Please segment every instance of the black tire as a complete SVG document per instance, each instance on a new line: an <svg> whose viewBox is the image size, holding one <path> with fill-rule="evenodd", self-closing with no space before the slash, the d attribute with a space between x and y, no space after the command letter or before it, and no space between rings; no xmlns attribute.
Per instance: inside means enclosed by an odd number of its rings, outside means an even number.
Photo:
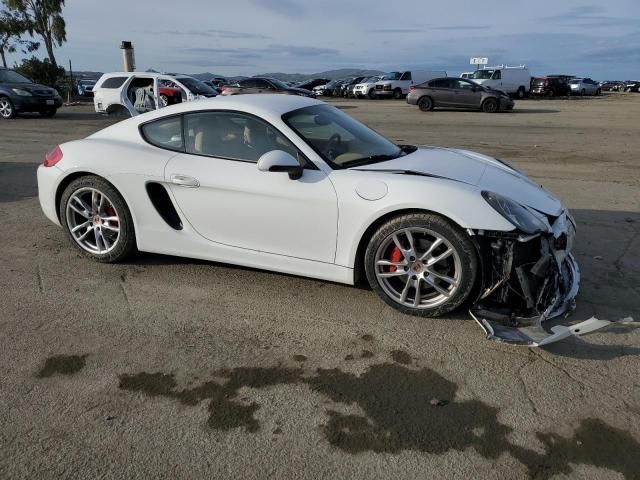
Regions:
<svg viewBox="0 0 640 480"><path fill-rule="evenodd" d="M5 96L0 96L0 118L6 119L10 119L15 118L17 113L13 104L9 97Z"/></svg>
<svg viewBox="0 0 640 480"><path fill-rule="evenodd" d="M402 98L403 97L402 90L398 88L396 88L393 92L392 98L397 100Z"/></svg>
<svg viewBox="0 0 640 480"><path fill-rule="evenodd" d="M553 89L550 89L547 94L547 97L550 98L554 97L555 95L555 93Z"/></svg>
<svg viewBox="0 0 640 480"><path fill-rule="evenodd" d="M429 112L433 110L434 109L434 105L433 101L430 96L426 96L419 99L418 104L419 109L424 112Z"/></svg>
<svg viewBox="0 0 640 480"><path fill-rule="evenodd" d="M482 104L482 110L486 113L495 113L499 111L499 104L497 100L493 98L490 98L485 100Z"/></svg>
<svg viewBox="0 0 640 480"><path fill-rule="evenodd" d="M516 93L516 98L519 99L524 99L526 95L526 91L524 87L520 86Z"/></svg>
<svg viewBox="0 0 640 480"><path fill-rule="evenodd" d="M580 93L581 95L582 96L586 96L586 90L584 89L582 89Z"/></svg>
<svg viewBox="0 0 640 480"><path fill-rule="evenodd" d="M373 100L377 99L377 94L376 96L375 88L371 88L368 94L369 99Z"/></svg>
<svg viewBox="0 0 640 480"><path fill-rule="evenodd" d="M478 272L478 261L476 251L470 238L462 229L442 216L428 213L413 213L398 216L389 220L379 227L370 240L365 253L365 270L368 281L372 289L388 304L397 310L406 314L423 317L435 317L443 315L456 309L466 300L473 290ZM445 238L456 252L460 260L460 277L457 289L445 302L430 308L409 307L400 303L389 296L379 282L376 272L376 253L381 246L388 241L390 236L404 229L413 227L427 229Z"/></svg>
<svg viewBox="0 0 640 480"><path fill-rule="evenodd" d="M598 89L596 92L596 96L600 96L602 92L601 89Z"/></svg>
<svg viewBox="0 0 640 480"><path fill-rule="evenodd" d="M58 208L60 221L70 241L82 254L99 262L106 263L116 263L128 258L136 249L135 230L131 214L125 201L116 188L104 179L93 175L88 175L73 180L65 189L61 197ZM82 188L93 188L107 196L118 213L119 222L119 236L113 249L107 253L102 255L89 252L79 245L72 235L67 220L66 210L68 202L73 194Z"/></svg>
<svg viewBox="0 0 640 480"><path fill-rule="evenodd" d="M39 112L42 117L47 118L51 118L55 116L57 112L57 109L50 109L48 110L47 110Z"/></svg>
<svg viewBox="0 0 640 480"><path fill-rule="evenodd" d="M164 94L163 94L161 95L160 96L160 102L163 107L169 106L170 104L170 102L168 96Z"/></svg>

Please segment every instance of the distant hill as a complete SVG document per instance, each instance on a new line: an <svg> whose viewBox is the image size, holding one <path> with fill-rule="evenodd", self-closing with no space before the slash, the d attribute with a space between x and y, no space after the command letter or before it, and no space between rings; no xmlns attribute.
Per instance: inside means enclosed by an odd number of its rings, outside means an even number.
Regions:
<svg viewBox="0 0 640 480"><path fill-rule="evenodd" d="M386 72L375 70L349 68L345 68L309 74L291 73L276 72L274 73L265 73L258 76L262 76L275 78L289 82L298 82L313 78L326 78L331 80L349 77L370 76L381 74Z"/></svg>

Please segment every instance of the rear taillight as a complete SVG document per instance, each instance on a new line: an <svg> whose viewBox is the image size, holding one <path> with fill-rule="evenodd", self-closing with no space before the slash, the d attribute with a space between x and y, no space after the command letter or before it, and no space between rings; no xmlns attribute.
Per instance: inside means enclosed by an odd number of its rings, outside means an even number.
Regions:
<svg viewBox="0 0 640 480"><path fill-rule="evenodd" d="M415 89L415 85L414 87L413 85L409 87L409 90L410 92L414 90Z"/></svg>
<svg viewBox="0 0 640 480"><path fill-rule="evenodd" d="M55 165L60 161L61 161L63 157L63 153L60 147L56 146L45 155L44 166L47 167L51 167Z"/></svg>

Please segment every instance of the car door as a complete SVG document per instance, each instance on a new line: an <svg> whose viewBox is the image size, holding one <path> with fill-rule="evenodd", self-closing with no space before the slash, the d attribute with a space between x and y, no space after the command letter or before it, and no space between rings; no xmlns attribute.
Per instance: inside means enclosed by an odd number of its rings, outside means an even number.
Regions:
<svg viewBox="0 0 640 480"><path fill-rule="evenodd" d="M202 236L213 242L256 251L329 263L334 262L337 232L337 197L331 182L325 173L312 166L286 137L261 119L244 113L219 111L208 111L183 115L185 150L171 159L165 169L165 176L180 209L193 228ZM292 181L286 173L258 171L257 162L262 154L276 149L286 151L299 158L302 164L308 163L312 168L306 169L300 179Z"/></svg>
<svg viewBox="0 0 640 480"><path fill-rule="evenodd" d="M451 107L453 100L453 93L451 87L452 84L451 79L444 78L433 80L427 83L431 91L430 94L434 102L434 106L439 107Z"/></svg>
<svg viewBox="0 0 640 480"><path fill-rule="evenodd" d="M462 79L450 79L452 86L451 90L452 94L452 106L459 108L479 108L480 106L482 94L481 90L472 82Z"/></svg>

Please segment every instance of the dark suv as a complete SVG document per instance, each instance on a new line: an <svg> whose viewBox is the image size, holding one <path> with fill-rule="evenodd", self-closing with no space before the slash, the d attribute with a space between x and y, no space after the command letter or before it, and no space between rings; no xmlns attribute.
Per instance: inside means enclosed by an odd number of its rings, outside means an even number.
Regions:
<svg viewBox="0 0 640 480"><path fill-rule="evenodd" d="M32 81L12 70L0 68L0 117L7 119L15 117L17 113L26 112L37 112L46 117L53 117L59 107L61 107L63 102L61 97L55 89L34 83Z"/></svg>
<svg viewBox="0 0 640 480"><path fill-rule="evenodd" d="M544 96L548 97L561 96L566 96L570 95L570 88L568 83L563 77L544 77L542 78L535 78L532 80L530 94L534 96Z"/></svg>

